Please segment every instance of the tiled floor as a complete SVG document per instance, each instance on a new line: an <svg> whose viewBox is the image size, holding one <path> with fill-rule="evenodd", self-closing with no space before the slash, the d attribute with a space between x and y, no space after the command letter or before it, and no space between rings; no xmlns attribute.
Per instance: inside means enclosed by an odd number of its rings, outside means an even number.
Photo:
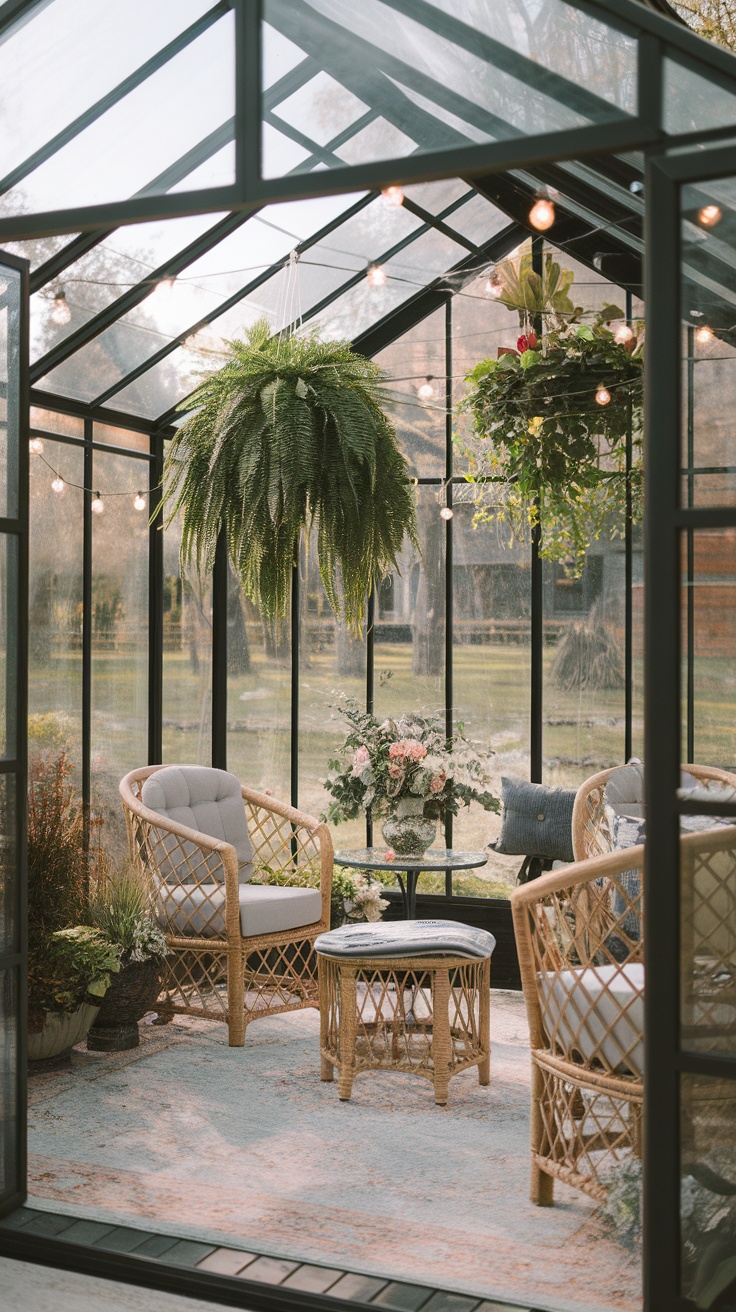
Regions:
<svg viewBox="0 0 736 1312"><path fill-rule="evenodd" d="M112 1225L24 1207L0 1222L0 1230L15 1230L108 1251L144 1256L161 1261L165 1265L175 1265L309 1293L333 1297L392 1312L535 1312L528 1309L419 1285L257 1254L235 1248L221 1247L129 1227Z"/></svg>

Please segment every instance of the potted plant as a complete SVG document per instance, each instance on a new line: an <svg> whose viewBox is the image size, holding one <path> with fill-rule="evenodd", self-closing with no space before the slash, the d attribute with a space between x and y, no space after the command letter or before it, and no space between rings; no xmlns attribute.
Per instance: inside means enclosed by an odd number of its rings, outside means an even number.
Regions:
<svg viewBox="0 0 736 1312"><path fill-rule="evenodd" d="M102 1051L120 1051L138 1047L140 1040L138 1021L154 1006L159 992L162 961L168 950L164 935L156 921L147 893L136 876L127 869L115 877L103 877L95 890L90 907L90 921L120 953L120 970L113 978L87 1036L87 1049Z"/></svg>
<svg viewBox="0 0 736 1312"><path fill-rule="evenodd" d="M458 439L476 487L476 522L506 520L517 535L539 525L541 557L563 563L570 575L580 574L590 542L604 531L622 535L629 505L634 523L640 517L642 498L641 414L643 378L642 340L615 305L604 305L590 325L576 322L582 311L568 297L573 275L547 256L542 277L533 271L527 254L520 263L501 266L498 272L499 300L518 311L522 331L514 347L500 349L498 358L482 360L467 377L471 387L460 408L472 417L473 433ZM531 324L544 325L539 336ZM610 325L621 319L616 331Z"/></svg>
<svg viewBox="0 0 736 1312"><path fill-rule="evenodd" d="M323 784L334 799L325 817L334 823L356 817L363 809L382 819L382 834L390 850L402 855L422 855L436 837L436 823L447 811L456 815L461 807L475 801L489 811L499 811L500 803L490 790L490 777L487 765L460 731L448 738L443 721L414 714L380 721L373 715L362 710L355 699L345 698L339 708L349 730L336 758L329 760L329 773Z"/></svg>
<svg viewBox="0 0 736 1312"><path fill-rule="evenodd" d="M32 761L29 773L28 836L28 926L29 948L28 1019L28 1054L30 1063L64 1062L72 1046L83 1039L98 1010L111 977L119 969L119 953L88 920L90 876L98 858L87 841L82 802L69 782L71 770L65 751L55 756L43 752Z"/></svg>
<svg viewBox="0 0 736 1312"><path fill-rule="evenodd" d="M382 374L378 366L342 341L323 342L308 334L271 337L266 319L252 326L245 340L228 343L232 358L222 369L206 378L185 404L193 411L169 444L164 471L164 499L170 519L180 513L182 528L181 550L184 563L194 558L200 569L211 570L220 533L224 531L232 560L246 594L268 619L283 617L289 608L292 574L302 533L314 528L320 572L331 607L355 629L362 619L367 594L396 564L406 534L418 549L413 491L393 427L383 410Z"/></svg>

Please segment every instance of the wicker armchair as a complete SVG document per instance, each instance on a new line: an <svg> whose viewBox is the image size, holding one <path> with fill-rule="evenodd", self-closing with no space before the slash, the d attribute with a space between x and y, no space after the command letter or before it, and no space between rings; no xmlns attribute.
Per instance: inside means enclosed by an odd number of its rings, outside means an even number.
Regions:
<svg viewBox="0 0 736 1312"><path fill-rule="evenodd" d="M574 858L579 861L611 852L613 846L609 823L605 807L605 789L609 779L619 766L595 774L583 782L576 794L572 818L572 833ZM686 764L681 769L706 787L725 785L736 789L736 775L714 767Z"/></svg>
<svg viewBox="0 0 736 1312"><path fill-rule="evenodd" d="M605 1199L611 1168L628 1155L640 1156L643 1096L643 1020L645 913L642 875L644 848L640 846L591 858L550 873L512 892L511 903L530 1033L532 1070L531 1119L531 1200L538 1205L552 1205L555 1177L579 1188L597 1200ZM687 834L681 838L682 917L681 954L683 1042L694 1051L721 1051L736 1027L736 825ZM683 1105L683 1149L686 1163L701 1162L706 1146L698 1141L723 1098L733 1094L715 1079L694 1080L690 1106Z"/></svg>
<svg viewBox="0 0 736 1312"><path fill-rule="evenodd" d="M158 1011L164 1021L176 1013L226 1021L230 1046L243 1046L247 1024L258 1017L319 1004L314 939L329 928L334 847L326 824L269 796L241 786L242 802L233 796L234 818L244 832L243 803L247 820L247 866L233 842L185 825L145 805L140 795L147 779L168 767L152 766L131 771L120 784L132 859L147 882L170 948ZM262 871L270 877L267 886L255 882ZM234 777L211 771L235 783Z"/></svg>

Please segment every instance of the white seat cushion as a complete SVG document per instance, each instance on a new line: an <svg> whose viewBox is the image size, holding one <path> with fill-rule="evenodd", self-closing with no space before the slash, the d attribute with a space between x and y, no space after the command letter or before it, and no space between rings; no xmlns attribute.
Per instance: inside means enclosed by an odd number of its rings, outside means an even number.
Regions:
<svg viewBox="0 0 736 1312"><path fill-rule="evenodd" d="M249 937L285 931L313 924L320 920L322 905L320 889L296 887L281 888L267 885L243 884L239 890L241 928L243 936ZM169 934L197 937L225 937L225 894L220 883L207 884L170 886L159 893L158 910L164 928Z"/></svg>
<svg viewBox="0 0 736 1312"><path fill-rule="evenodd" d="M643 1071L644 965L633 963L622 966L609 965L550 972L542 977L544 1027L554 1048L556 1042L569 1055L574 1049L588 1062L599 1060L612 1071L641 1077Z"/></svg>
<svg viewBox="0 0 736 1312"><path fill-rule="evenodd" d="M235 848L238 858L240 883L247 882L254 872L252 844L250 838L240 782L232 773L208 767L187 765L164 767L146 779L141 790L141 799L144 805L161 816L215 839L230 843ZM172 836L163 841L169 854L168 869L162 870L168 882L192 882L192 873L181 857L178 840ZM199 859L193 844L184 843L186 854L197 864ZM214 877L218 877L214 870L223 870L218 859L210 863Z"/></svg>

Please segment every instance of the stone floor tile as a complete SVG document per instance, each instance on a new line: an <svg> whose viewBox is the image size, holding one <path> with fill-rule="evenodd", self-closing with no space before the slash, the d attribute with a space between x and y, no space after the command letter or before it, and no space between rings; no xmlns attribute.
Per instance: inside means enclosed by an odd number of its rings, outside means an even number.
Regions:
<svg viewBox="0 0 736 1312"><path fill-rule="evenodd" d="M422 1312L476 1312L478 1305L478 1299L470 1296L452 1293L440 1290L436 1292L422 1308Z"/></svg>
<svg viewBox="0 0 736 1312"><path fill-rule="evenodd" d="M33 1218L23 1227L25 1232L50 1237L60 1235L71 1227L74 1221L73 1217L49 1213L37 1212Z"/></svg>
<svg viewBox="0 0 736 1312"><path fill-rule="evenodd" d="M419 1309L423 1309L433 1292L431 1288L407 1283L391 1281L372 1301L372 1306L378 1306L390 1309L394 1312L418 1312Z"/></svg>
<svg viewBox="0 0 736 1312"><path fill-rule="evenodd" d="M317 1294L325 1293L344 1274L342 1270L304 1264L284 1281L284 1287Z"/></svg>
<svg viewBox="0 0 736 1312"><path fill-rule="evenodd" d="M116 1227L111 1223L107 1223L86 1219L80 1219L73 1222L69 1228L63 1231L59 1237L65 1241L82 1245L90 1245L94 1244L105 1235L111 1233Z"/></svg>
<svg viewBox="0 0 736 1312"><path fill-rule="evenodd" d="M228 1276L236 1276L255 1260L257 1255L243 1251L226 1248L218 1248L197 1263L197 1269Z"/></svg>
<svg viewBox="0 0 736 1312"><path fill-rule="evenodd" d="M358 1274L348 1273L327 1291L328 1295L344 1299L360 1302L368 1302L386 1285L387 1281L376 1277Z"/></svg>
<svg viewBox="0 0 736 1312"><path fill-rule="evenodd" d="M123 1252L127 1253L132 1252L149 1239L154 1237L144 1230L125 1227L116 1227L111 1232L95 1242L94 1247L110 1251Z"/></svg>
<svg viewBox="0 0 736 1312"><path fill-rule="evenodd" d="M154 1258L161 1258L168 1253L168 1251L174 1247L178 1241L176 1237L163 1235L151 1235L134 1250L136 1256L144 1256Z"/></svg>
<svg viewBox="0 0 736 1312"><path fill-rule="evenodd" d="M177 1265L194 1267L197 1263L215 1250L214 1245L188 1239L182 1239L177 1241L172 1248L167 1249L162 1259L165 1263Z"/></svg>
<svg viewBox="0 0 736 1312"><path fill-rule="evenodd" d="M300 1264L297 1262L267 1257L259 1257L242 1272L243 1279L250 1279L276 1285L281 1284L285 1278L295 1271Z"/></svg>

